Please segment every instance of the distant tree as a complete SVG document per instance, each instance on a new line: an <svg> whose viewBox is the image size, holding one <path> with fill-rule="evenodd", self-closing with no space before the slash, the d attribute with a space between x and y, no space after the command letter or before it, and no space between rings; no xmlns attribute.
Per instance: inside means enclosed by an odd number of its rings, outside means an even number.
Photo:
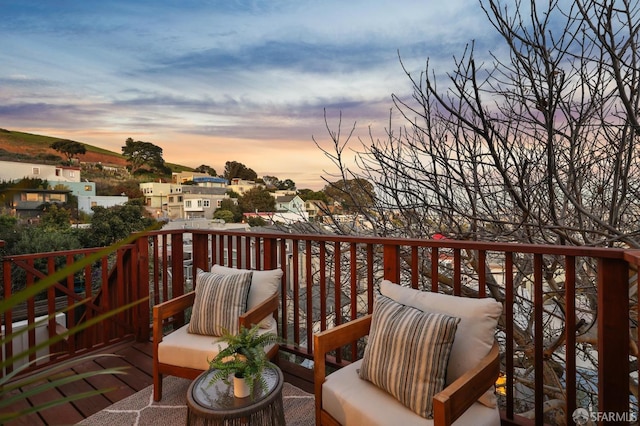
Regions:
<svg viewBox="0 0 640 426"><path fill-rule="evenodd" d="M230 210L217 209L214 214L214 219L221 219L225 221L226 223L230 223L235 222L234 220L234 216L233 212L229 211Z"/></svg>
<svg viewBox="0 0 640 426"><path fill-rule="evenodd" d="M44 228L41 226L30 226L22 228L19 238L11 249L12 254L43 253L57 251L70 250L83 248L77 231L69 227L66 229ZM45 265L37 265L36 266L42 267Z"/></svg>
<svg viewBox="0 0 640 426"><path fill-rule="evenodd" d="M243 164L236 161L227 161L225 164L225 168L223 177L229 180L234 178L238 178L246 180L251 180L255 181L257 179L257 175L255 171L247 167Z"/></svg>
<svg viewBox="0 0 640 426"><path fill-rule="evenodd" d="M299 193L300 198L304 201L313 200L319 200L328 203L328 199L326 194L322 191L314 191L310 189L303 189L299 191Z"/></svg>
<svg viewBox="0 0 640 426"><path fill-rule="evenodd" d="M4 214L0 214L0 230L4 231L8 229L13 229L17 224L17 219L16 217ZM1 236L0 239L2 239Z"/></svg>
<svg viewBox="0 0 640 426"><path fill-rule="evenodd" d="M247 223L248 223L250 227L260 226L264 226L268 223L262 217L258 216L248 217Z"/></svg>
<svg viewBox="0 0 640 426"><path fill-rule="evenodd" d="M84 155L86 152L86 148L84 144L77 142L69 140L59 140L50 144L50 148L54 149L67 157L68 163L71 163L72 159L77 157L79 155Z"/></svg>
<svg viewBox="0 0 640 426"><path fill-rule="evenodd" d="M205 165L203 164L194 169L195 172L204 173L206 173L210 175L211 176L217 176L216 170L213 168L207 165Z"/></svg>
<svg viewBox="0 0 640 426"><path fill-rule="evenodd" d="M253 212L257 211L264 212L271 212L275 211L275 200L269 191L262 187L255 187L244 193L238 200L240 207L243 212Z"/></svg>
<svg viewBox="0 0 640 426"><path fill-rule="evenodd" d="M375 204L376 198L373 185L370 181L362 178L341 180L334 182L329 182L323 190L329 201L337 202L347 211L353 211L358 208L370 208Z"/></svg>
<svg viewBox="0 0 640 426"><path fill-rule="evenodd" d="M264 184L267 189L273 189L277 188L280 183L280 179L274 176L263 176L262 179Z"/></svg>
<svg viewBox="0 0 640 426"><path fill-rule="evenodd" d="M48 204L43 208L43 212L41 216L39 226L47 231L54 230L65 230L71 227L71 211L55 204Z"/></svg>
<svg viewBox="0 0 640 426"><path fill-rule="evenodd" d="M18 237L18 221L16 217L6 214L0 214L0 240L5 241L6 246L6 250L9 251L9 248L12 247L15 241Z"/></svg>
<svg viewBox="0 0 640 426"><path fill-rule="evenodd" d="M139 181L134 179L131 179L122 181L108 180L96 180L96 194L100 196L116 196L124 194L130 199L135 199L143 197L142 191L140 190Z"/></svg>
<svg viewBox="0 0 640 426"><path fill-rule="evenodd" d="M228 189L225 194L232 198L238 199L240 196L240 194L232 190Z"/></svg>
<svg viewBox="0 0 640 426"><path fill-rule="evenodd" d="M145 165L152 170L157 170L166 173L166 167L164 163L162 148L149 142L135 141L131 138L126 139L126 145L122 147L122 152L130 164L132 173L134 173L140 169Z"/></svg>
<svg viewBox="0 0 640 426"><path fill-rule="evenodd" d="M283 190L295 190L296 186L295 182L293 180L289 179L285 179L284 181L281 181L278 187L278 189Z"/></svg>
<svg viewBox="0 0 640 426"><path fill-rule="evenodd" d="M38 178L23 178L15 182L11 181L4 181L0 183L0 189L9 189L13 188L20 189L48 189L49 185L48 181Z"/></svg>
<svg viewBox="0 0 640 426"><path fill-rule="evenodd" d="M128 236L132 233L152 228L159 223L147 215L141 200L134 200L126 203L125 205L106 208L99 206L92 207L93 213L91 220L91 227L86 235L87 239L85 242L86 247L103 246L107 246Z"/></svg>
<svg viewBox="0 0 640 426"><path fill-rule="evenodd" d="M242 211L239 205L231 199L223 199L221 203L219 210L225 210L230 211L233 215L231 222L237 223L242 221L243 216L242 215Z"/></svg>
<svg viewBox="0 0 640 426"><path fill-rule="evenodd" d="M274 176L263 176L262 180L267 188L267 189L288 190L292 190L296 188L295 182L290 179L287 179L283 181L278 178Z"/></svg>

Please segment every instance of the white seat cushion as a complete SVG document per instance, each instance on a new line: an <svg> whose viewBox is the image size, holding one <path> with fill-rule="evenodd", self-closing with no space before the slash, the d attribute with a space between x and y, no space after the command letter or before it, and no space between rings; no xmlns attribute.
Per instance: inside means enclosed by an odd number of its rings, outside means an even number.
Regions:
<svg viewBox="0 0 640 426"><path fill-rule="evenodd" d="M213 359L220 349L226 346L226 343L221 343L219 337L210 336L188 333L188 324L164 336L158 347L158 359L160 363L174 365L202 370L208 370L209 366L208 360ZM270 332L277 333L276 323L274 321L269 329L260 329L259 334ZM265 352L269 351L273 345L265 347Z"/></svg>
<svg viewBox="0 0 640 426"><path fill-rule="evenodd" d="M323 409L343 425L366 425L370 426L407 425L434 425L434 420L426 419L414 413L390 395L369 382L359 378L357 371L361 364L362 359L329 375L322 387ZM476 402L459 418L452 425L494 426L500 425L500 415L497 407L489 408Z"/></svg>

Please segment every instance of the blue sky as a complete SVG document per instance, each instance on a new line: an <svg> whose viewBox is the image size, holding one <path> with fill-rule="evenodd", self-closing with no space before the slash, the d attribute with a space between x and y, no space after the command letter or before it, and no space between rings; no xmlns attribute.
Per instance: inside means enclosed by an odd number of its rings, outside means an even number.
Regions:
<svg viewBox="0 0 640 426"><path fill-rule="evenodd" d="M365 136L369 125L380 132L388 122L392 93L409 96L410 87L398 61L398 50L409 69L418 74L428 59L443 72L452 69L451 56L461 54L467 41L484 39L492 31L476 0L450 0L446 2L403 0L256 1L70 0L0 0L0 127L82 141L118 152L128 137L162 146L165 160L193 167L206 163L222 173L225 161L240 161L259 174L293 179L300 188L322 188L320 176L334 169L311 140L329 141L322 118L325 107L330 120L335 123L341 110L348 127L356 120L359 134Z"/></svg>

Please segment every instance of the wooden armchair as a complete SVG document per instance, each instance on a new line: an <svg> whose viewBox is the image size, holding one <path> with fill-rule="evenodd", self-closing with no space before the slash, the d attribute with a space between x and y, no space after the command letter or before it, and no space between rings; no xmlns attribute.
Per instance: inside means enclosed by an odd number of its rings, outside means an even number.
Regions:
<svg viewBox="0 0 640 426"><path fill-rule="evenodd" d="M182 326L165 336L164 329L170 319L193 306L195 298L195 290L179 297L154 306L153 311L153 368L154 400L159 401L162 396L162 380L163 374L193 379L209 368L208 360L213 359L218 351L217 337L188 333L188 324ZM277 333L277 324L276 320L279 307L279 294L277 289L265 299L249 307L250 309L238 318L238 324L248 328L255 324L263 323L261 332L268 332ZM264 286L259 290L255 289L261 286L259 280L266 279L276 283L282 275L282 271L260 271L262 275L254 274L249 296L250 306L252 298L252 291L265 292ZM279 345L274 345L266 348L269 357L273 358L278 354ZM264 320L271 316L272 320L264 324Z"/></svg>
<svg viewBox="0 0 640 426"><path fill-rule="evenodd" d="M495 342L491 350L474 369L470 370L433 397L434 410L434 417L431 424L438 426L450 425L462 415L486 391L493 386L499 374L499 352L498 347ZM367 335L371 325L371 314L361 318L314 335L314 372L315 394L316 425L341 425L331 414L323 408L323 385L326 380L326 354L330 351L334 350ZM430 424L429 420L422 419L405 408L409 415ZM353 370L352 375L354 380L361 380ZM372 384L365 382L365 387L376 388ZM406 424L400 419L396 418L397 424ZM370 399L367 409L371 409L373 404ZM394 399L389 394L388 399Z"/></svg>
<svg viewBox="0 0 640 426"><path fill-rule="evenodd" d="M421 291L383 280L379 287L380 295L374 307L374 313L314 335L314 382L317 425L341 425L360 424L375 425L398 424L427 425L500 425L500 417L492 389L499 374L499 352L495 337L497 323L502 311L502 304L490 298L475 299ZM431 335L422 334L425 340L414 340L410 349L407 345L411 340L411 334L403 334L403 329L412 333L421 332L419 322L432 314L441 314L438 318L458 319L448 358L441 360L410 358L419 353L426 355L425 345L438 345L436 336L444 336L444 329L435 330ZM357 360L327 375L327 353L370 335L372 324L377 324L376 335L368 338L371 349L367 362ZM432 396L431 405L419 397L419 391L425 383L442 383L437 375L444 375L444 389ZM423 369L425 376L417 376L414 383L407 383L405 367ZM359 377L364 372L364 377L374 377L380 386ZM422 418L432 411L433 419ZM383 389L389 386L397 396ZM413 321L407 329L407 317ZM412 313L412 309L421 311L420 315ZM398 389L399 382L406 387ZM432 370L438 364L438 370Z"/></svg>

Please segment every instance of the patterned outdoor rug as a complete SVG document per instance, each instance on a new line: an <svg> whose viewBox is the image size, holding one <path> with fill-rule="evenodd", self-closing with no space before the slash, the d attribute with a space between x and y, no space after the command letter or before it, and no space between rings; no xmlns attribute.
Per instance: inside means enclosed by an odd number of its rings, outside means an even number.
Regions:
<svg viewBox="0 0 640 426"><path fill-rule="evenodd" d="M191 381L170 376L163 380L163 396L161 402L153 402L152 385L110 406L79 423L81 425L92 425L125 426L138 425L142 426L151 425L184 425L186 421L186 393ZM290 384L285 382L283 386L283 402L286 424L290 426L314 426L314 396Z"/></svg>

